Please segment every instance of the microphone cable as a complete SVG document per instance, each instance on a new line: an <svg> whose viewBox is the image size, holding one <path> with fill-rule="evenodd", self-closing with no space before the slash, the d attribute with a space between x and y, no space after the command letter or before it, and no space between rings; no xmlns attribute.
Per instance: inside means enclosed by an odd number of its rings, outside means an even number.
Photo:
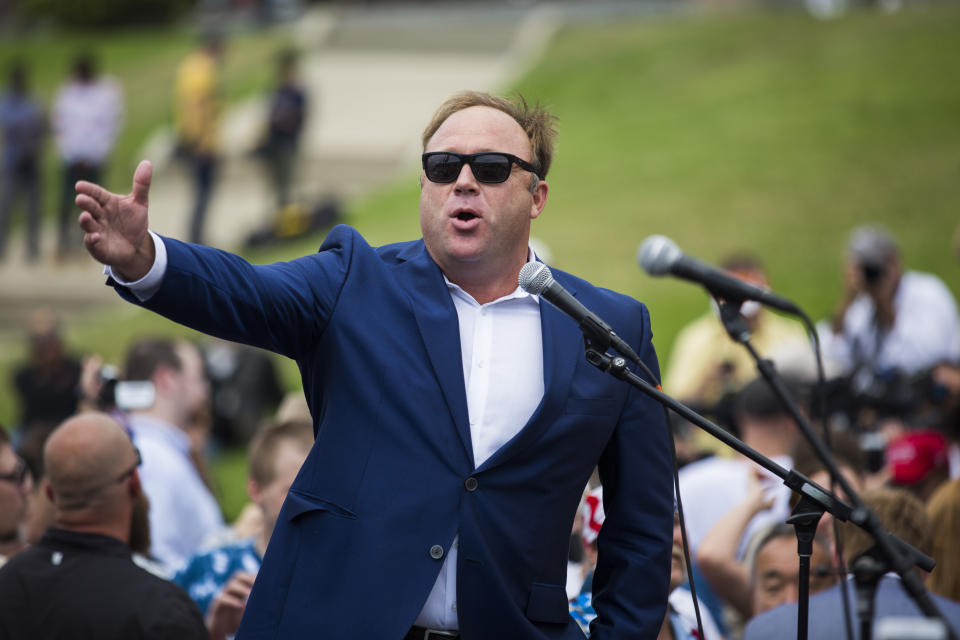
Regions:
<svg viewBox="0 0 960 640"><path fill-rule="evenodd" d="M699 637L704 640L713 640L706 638L703 629L702 619L696 589L689 547L679 482L679 469L675 442L672 430L670 426L670 411L665 405L660 404L664 414L665 424L668 434L673 472L674 488L677 507L677 512L681 533L682 545L687 577L692 598ZM658 378L641 358L637 363L657 390L662 391L662 387Z"/></svg>

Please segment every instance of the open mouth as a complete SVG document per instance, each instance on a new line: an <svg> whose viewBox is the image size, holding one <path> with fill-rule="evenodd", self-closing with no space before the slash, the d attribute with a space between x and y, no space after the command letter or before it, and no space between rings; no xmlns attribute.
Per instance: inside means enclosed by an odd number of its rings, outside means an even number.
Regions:
<svg viewBox="0 0 960 640"><path fill-rule="evenodd" d="M459 211L455 217L459 220L464 222L472 220L478 217L474 213L467 211Z"/></svg>

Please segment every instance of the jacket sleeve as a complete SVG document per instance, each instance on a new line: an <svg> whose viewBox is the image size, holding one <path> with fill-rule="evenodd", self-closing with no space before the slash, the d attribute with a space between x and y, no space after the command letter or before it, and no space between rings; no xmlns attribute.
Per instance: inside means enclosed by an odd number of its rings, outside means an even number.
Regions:
<svg viewBox="0 0 960 640"><path fill-rule="evenodd" d="M176 322L214 336L270 350L294 358L317 341L332 314L346 279L356 242L362 242L353 230L340 226L331 231L318 253L293 260L266 265L253 265L237 255L204 246L190 244L167 238L163 239L168 255L168 265L159 291L142 303L128 289L111 282L124 299L158 313Z"/></svg>
<svg viewBox="0 0 960 640"><path fill-rule="evenodd" d="M598 462L606 517L598 538L598 561L593 580L593 604L598 616L591 626L591 639L596 640L619 638L656 638L666 612L671 560L673 515L672 462L669 446L669 432L662 405L633 387L616 429ZM653 344L648 311L641 305L637 321L642 338L637 353L654 374L660 376ZM640 377L650 380L645 373L639 372Z"/></svg>

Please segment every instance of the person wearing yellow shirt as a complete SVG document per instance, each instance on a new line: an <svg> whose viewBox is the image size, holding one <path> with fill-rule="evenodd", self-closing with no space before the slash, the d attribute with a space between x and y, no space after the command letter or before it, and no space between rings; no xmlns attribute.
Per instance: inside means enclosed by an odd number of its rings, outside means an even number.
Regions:
<svg viewBox="0 0 960 640"><path fill-rule="evenodd" d="M189 234L190 242L203 243L203 226L216 173L218 145L218 131L222 106L222 95L219 76L219 67L222 50L222 42L218 35L208 35L202 46L187 56L178 68L175 87L176 130L178 139L178 153L189 161L193 174L195 190L195 200Z"/></svg>

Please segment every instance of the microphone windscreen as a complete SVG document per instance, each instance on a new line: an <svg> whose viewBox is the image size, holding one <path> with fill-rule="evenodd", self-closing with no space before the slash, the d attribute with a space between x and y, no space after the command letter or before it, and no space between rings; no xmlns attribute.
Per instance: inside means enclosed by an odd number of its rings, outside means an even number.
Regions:
<svg viewBox="0 0 960 640"><path fill-rule="evenodd" d="M668 237L661 235L654 235L647 238L638 249L638 263L649 275L658 276L668 274L676 262L682 257L682 253L676 244Z"/></svg>
<svg viewBox="0 0 960 640"><path fill-rule="evenodd" d="M523 290L532 295L540 295L553 279L550 269L545 264L538 262L528 262L520 269L518 280L518 284Z"/></svg>

